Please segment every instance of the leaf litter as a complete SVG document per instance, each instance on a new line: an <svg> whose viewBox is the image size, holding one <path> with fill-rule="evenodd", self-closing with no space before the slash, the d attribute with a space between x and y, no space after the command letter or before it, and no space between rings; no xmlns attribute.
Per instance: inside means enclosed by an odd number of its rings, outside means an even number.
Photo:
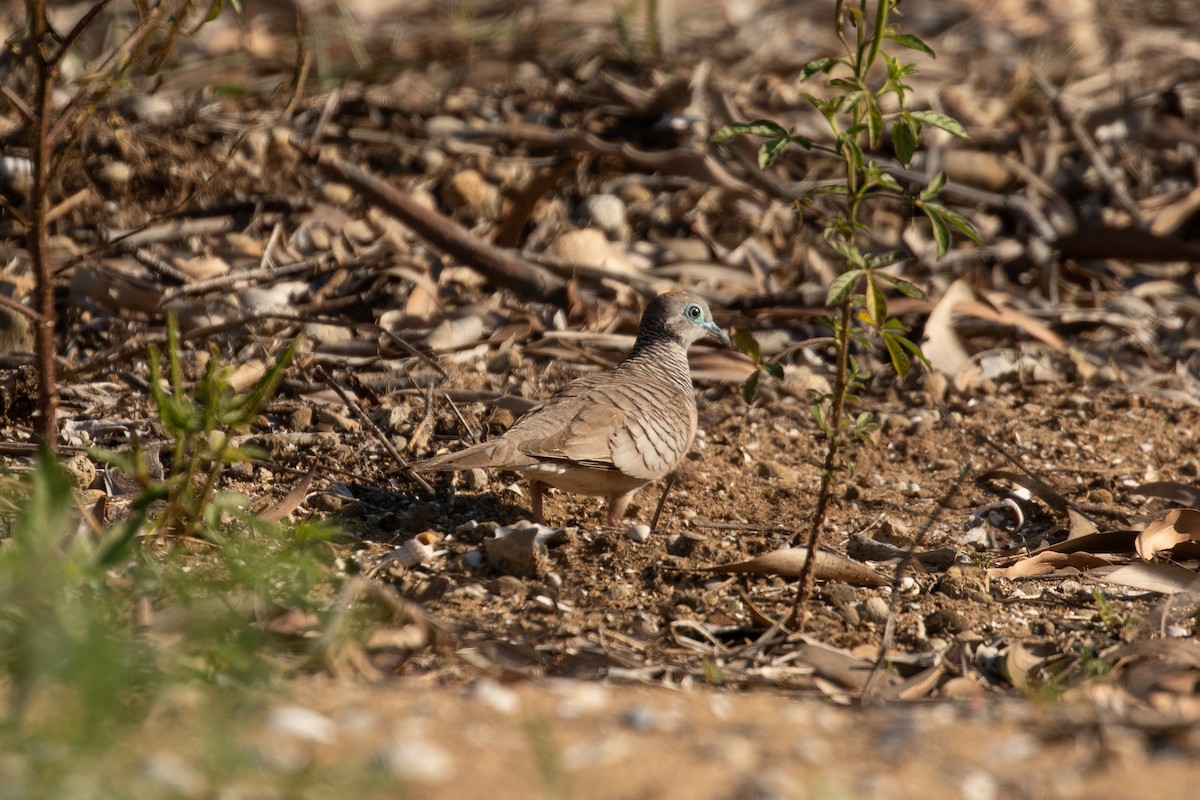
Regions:
<svg viewBox="0 0 1200 800"><path fill-rule="evenodd" d="M306 335L306 373L291 372L254 439L269 455L227 477L271 516L328 516L357 538L341 555L351 563L392 565L349 582L342 603L376 602L391 610L389 628L357 646L331 640L324 652L328 672L380 682L566 679L782 691L844 703L1056 694L1094 709L1130 708L1120 721L1154 742L1165 725L1197 721L1194 510L1187 509L1200 473L1193 432L1200 429L1195 261L1194 128L1200 105L1187 24L1165 28L1153 19L1111 31L1026 13L1015 4L962 2L946 12L964 24L912 19L939 54L914 77L914 94L942 101L973 135L953 147L933 146L950 177L940 200L979 224L985 240L932 259L935 233L890 210L869 221L874 235L911 253L902 275L929 289L933 304L913 304L903 319L923 331L935 372L903 383L871 382L863 404L882 424L874 446L859 448L824 539L854 571L825 573L810 630L760 645L760 636L789 609L794 564L779 566L779 546L807 524L816 482L816 430L793 375L830 369L818 320L834 263L794 199L797 185L833 176L819 153L758 170L756 153L706 146L703 131L740 119L788 117L798 138L815 133L795 90L795 26L822 37L823 12L773 8L738 24L714 5L675 30L675 60L658 65L614 60L605 42L571 37L586 11L551 2L518 33L545 57L527 62L483 38L467 59L427 8L389 45L429 66L303 98L290 115L259 116L249 102L207 100L182 68L157 91L185 114L135 115L118 102L94 123L54 240L73 313L63 345L65 425L75 445L121 447L147 432L144 351L162 339L165 310L179 314L195 378L213 342L251 376L280 342ZM787 380L761 380L754 406L736 396L754 365L734 352L694 352L702 431L645 544L599 528L597 507L583 498L550 498L572 532L507 559L488 555L529 509L504 475L466 475L423 489L401 462L498 432L551 388L621 358L645 295L680 284L712 300L723 326L754 333L763 359L781 359ZM10 465L22 464L28 404L28 341L14 328L0 393ZM563 263L551 245L581 227L577 209L597 195L617 197L629 231ZM1108 38L1139 99L1121 97L1103 63L1077 63L1070 75L1041 60L1046 36L1076 44ZM246 74L200 38L188 45L212 63L205 80ZM977 22L980 13L1019 46L994 49ZM636 521L649 521L658 497L648 489L633 508ZM8 245L9 273L23 287L21 247ZM961 68L979 57L1005 67L985 76ZM1005 81L1032 69L1054 80L1022 86ZM128 164L130 183L117 182L102 161ZM508 19L500 2L480 15ZM881 513L894 523L862 532ZM113 119L138 137L131 149Z"/></svg>

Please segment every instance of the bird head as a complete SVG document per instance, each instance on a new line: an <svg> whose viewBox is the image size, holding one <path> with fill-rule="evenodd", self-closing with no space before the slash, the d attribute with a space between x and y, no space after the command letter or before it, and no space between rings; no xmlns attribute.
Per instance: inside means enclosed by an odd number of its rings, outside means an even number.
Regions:
<svg viewBox="0 0 1200 800"><path fill-rule="evenodd" d="M731 343L730 338L713 320L709 306L702 298L689 292L676 291L662 294L654 298L647 307L643 315L638 335L639 340L654 338L664 335L677 339L686 347L703 338L711 338L728 347Z"/></svg>

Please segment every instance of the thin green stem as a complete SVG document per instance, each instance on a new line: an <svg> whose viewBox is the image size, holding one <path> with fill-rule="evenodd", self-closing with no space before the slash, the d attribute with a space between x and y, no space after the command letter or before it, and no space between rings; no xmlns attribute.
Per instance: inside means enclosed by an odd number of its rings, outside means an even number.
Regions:
<svg viewBox="0 0 1200 800"><path fill-rule="evenodd" d="M890 9L894 0L877 0L874 29L869 38L869 48L867 57L863 65L862 76L865 82L866 76L878 58L879 49L882 42L884 32L886 28L887 20Z"/></svg>
<svg viewBox="0 0 1200 800"><path fill-rule="evenodd" d="M805 546L806 550L806 559L801 572L791 614L792 627L802 631L808 617L807 601L814 589L816 553L836 480L836 476L841 468L841 446L845 427L842 420L849 383L848 377L850 333L854 309L849 299L842 303L839 320L835 324L835 338L837 345L837 361L829 421L828 447L822 469L817 501ZM796 546L799 533L791 544Z"/></svg>

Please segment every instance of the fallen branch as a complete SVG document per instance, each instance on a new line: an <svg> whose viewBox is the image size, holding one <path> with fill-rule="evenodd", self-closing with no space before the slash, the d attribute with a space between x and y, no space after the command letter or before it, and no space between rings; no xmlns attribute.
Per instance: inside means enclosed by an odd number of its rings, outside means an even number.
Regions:
<svg viewBox="0 0 1200 800"><path fill-rule="evenodd" d="M420 204L410 196L363 169L343 159L332 149L317 147L294 138L293 144L330 179L350 185L370 203L398 219L434 247L453 257L498 285L528 299L551 302L564 307L568 304L565 281L547 270L499 248L473 234L449 218Z"/></svg>

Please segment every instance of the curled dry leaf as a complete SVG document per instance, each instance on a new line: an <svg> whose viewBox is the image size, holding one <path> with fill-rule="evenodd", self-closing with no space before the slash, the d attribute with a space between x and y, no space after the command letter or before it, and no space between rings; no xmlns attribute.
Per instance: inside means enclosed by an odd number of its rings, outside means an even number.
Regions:
<svg viewBox="0 0 1200 800"><path fill-rule="evenodd" d="M440 322L427 336L425 344L431 349L436 351L457 349L472 344L478 344L484 339L485 325L483 317L478 314L466 314L466 315L448 318Z"/></svg>
<svg viewBox="0 0 1200 800"><path fill-rule="evenodd" d="M949 375L955 375L969 363L971 355L954 330L954 313L957 304L974 300L975 294L967 283L955 280L936 303L926 322L925 334L920 347L934 369Z"/></svg>
<svg viewBox="0 0 1200 800"><path fill-rule="evenodd" d="M267 373L269 366L266 359L252 359L238 365L229 375L227 380L232 391L240 393L245 391L261 379Z"/></svg>
<svg viewBox="0 0 1200 800"><path fill-rule="evenodd" d="M1017 642L1010 647L1005 657L1004 669L1012 684L1023 691L1028 692L1035 688L1034 676L1047 660L1061 652L1056 642Z"/></svg>
<svg viewBox="0 0 1200 800"><path fill-rule="evenodd" d="M1157 563L1134 563L1111 569L1100 569L1089 572L1089 576L1105 582L1142 590L1171 595L1187 591L1196 592L1200 591L1200 576L1196 572L1178 564L1166 562Z"/></svg>
<svg viewBox="0 0 1200 800"><path fill-rule="evenodd" d="M745 561L728 564L699 567L699 571L745 574L770 574L792 577L799 576L805 564L807 552L800 548L782 548ZM844 556L825 551L817 551L815 568L817 577L826 580L833 580L860 586L877 587L887 585L889 580L867 567Z"/></svg>
<svg viewBox="0 0 1200 800"><path fill-rule="evenodd" d="M1189 508L1173 510L1163 518L1150 522L1134 541L1136 552L1143 561L1151 561L1158 553L1170 550L1180 543L1192 541L1200 541L1200 510Z"/></svg>
<svg viewBox="0 0 1200 800"><path fill-rule="evenodd" d="M1054 349L1063 349L1066 343L1060 336L1032 317L1012 308L996 304L978 296L962 279L953 282L931 311L925 327L922 349L933 368L949 375L957 375L971 363L971 353L954 328L957 316L968 316L1019 329L1031 337Z"/></svg>
<svg viewBox="0 0 1200 800"><path fill-rule="evenodd" d="M1010 579L1017 579L1050 574L1062 570L1070 569L1082 571L1112 565L1107 559L1086 552L1061 553L1050 550L1043 550L1006 568L993 568L988 570L989 576Z"/></svg>
<svg viewBox="0 0 1200 800"><path fill-rule="evenodd" d="M1155 481L1141 484L1132 490L1133 494L1138 494L1148 497L1157 497L1184 506L1193 507L1200 506L1200 485L1187 484L1174 481Z"/></svg>
<svg viewBox="0 0 1200 800"><path fill-rule="evenodd" d="M313 467L278 503L267 506L256 512L259 519L271 523L279 522L302 505L307 496L312 484L316 468L315 463Z"/></svg>

